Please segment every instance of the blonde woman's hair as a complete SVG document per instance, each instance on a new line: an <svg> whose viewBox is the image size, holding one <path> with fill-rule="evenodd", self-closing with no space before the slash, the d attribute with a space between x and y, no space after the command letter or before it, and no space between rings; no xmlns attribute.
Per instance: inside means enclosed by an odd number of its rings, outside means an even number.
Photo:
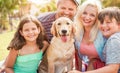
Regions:
<svg viewBox="0 0 120 73"><path fill-rule="evenodd" d="M77 13L75 17L75 20L74 21L77 29L76 36L77 40L81 40L79 39L83 36L80 36L84 34L84 28L82 22L81 24L81 19L80 18L84 11L87 6L91 6L96 7L97 11L98 11L97 15L98 17L98 14L101 10L102 9L101 2L98 0L86 0L86 1L82 3L83 4L79 6L78 9ZM90 36L89 34L90 38L90 40L88 41L93 42L95 40L98 32L98 22L97 17L95 23L93 26L90 32Z"/></svg>

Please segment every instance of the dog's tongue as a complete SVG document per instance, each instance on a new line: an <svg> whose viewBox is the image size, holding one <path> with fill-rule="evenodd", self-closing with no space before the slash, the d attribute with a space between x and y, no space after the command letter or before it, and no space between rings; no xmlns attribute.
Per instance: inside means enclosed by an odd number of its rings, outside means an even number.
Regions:
<svg viewBox="0 0 120 73"><path fill-rule="evenodd" d="M61 38L63 42L66 42L67 41L67 37L66 36L62 36Z"/></svg>

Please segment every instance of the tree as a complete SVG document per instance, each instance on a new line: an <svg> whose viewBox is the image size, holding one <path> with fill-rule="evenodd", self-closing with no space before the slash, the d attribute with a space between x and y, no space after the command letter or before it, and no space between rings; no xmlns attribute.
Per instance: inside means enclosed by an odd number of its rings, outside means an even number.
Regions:
<svg viewBox="0 0 120 73"><path fill-rule="evenodd" d="M51 1L47 3L43 6L40 6L40 12L46 12L55 11L56 9L56 5L55 0L51 0Z"/></svg>
<svg viewBox="0 0 120 73"><path fill-rule="evenodd" d="M19 9L19 5L24 2L28 0L0 0L0 28L3 29L3 28L7 29L7 25L10 24L12 27L12 21L11 17L13 14L13 12L15 9ZM5 23L5 21L8 21L8 24Z"/></svg>
<svg viewBox="0 0 120 73"><path fill-rule="evenodd" d="M105 7L112 6L116 6L120 7L120 0L102 0L103 6Z"/></svg>

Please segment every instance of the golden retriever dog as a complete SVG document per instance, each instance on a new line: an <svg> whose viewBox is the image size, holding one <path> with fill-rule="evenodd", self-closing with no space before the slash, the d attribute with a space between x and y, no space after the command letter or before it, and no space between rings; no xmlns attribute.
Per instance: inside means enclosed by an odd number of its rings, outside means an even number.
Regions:
<svg viewBox="0 0 120 73"><path fill-rule="evenodd" d="M75 31L76 31L73 23L72 20L68 19L70 18L65 17L61 17L59 18L55 21L54 21L52 26L51 28L51 32L53 35L53 37L47 50L45 56L44 54L43 61L44 62L46 61L46 62L48 63L44 63L46 66L47 64L46 68L42 63L42 66L39 67L39 73L64 73L68 71L72 70L73 65L71 64L73 64L73 60L75 52L74 43L74 39L73 39ZM47 61L45 60L44 57L48 60ZM45 68L49 69L47 70L45 70ZM42 67L42 71L41 69Z"/></svg>

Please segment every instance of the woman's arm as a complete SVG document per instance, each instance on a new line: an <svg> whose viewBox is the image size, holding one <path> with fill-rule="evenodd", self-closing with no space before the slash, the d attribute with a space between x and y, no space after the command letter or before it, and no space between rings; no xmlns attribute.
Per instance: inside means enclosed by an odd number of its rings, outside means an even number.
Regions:
<svg viewBox="0 0 120 73"><path fill-rule="evenodd" d="M10 51L6 59L5 64L5 72L8 73L14 73L13 69L15 61L16 61L16 58L18 54L18 51L14 49L10 49Z"/></svg>

